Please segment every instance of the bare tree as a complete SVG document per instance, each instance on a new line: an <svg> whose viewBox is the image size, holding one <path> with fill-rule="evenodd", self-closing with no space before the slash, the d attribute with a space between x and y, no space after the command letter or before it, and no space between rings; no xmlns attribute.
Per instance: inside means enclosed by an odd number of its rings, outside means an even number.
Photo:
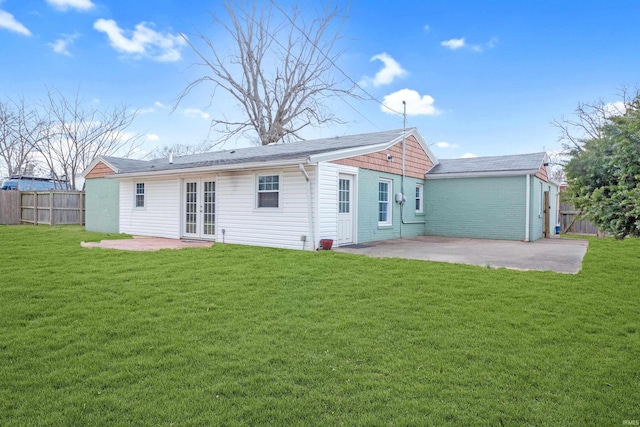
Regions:
<svg viewBox="0 0 640 427"><path fill-rule="evenodd" d="M613 103L607 103L602 100L591 102L580 102L574 112L573 116L568 118L563 116L559 119L555 119L550 123L560 130L559 141L563 142L565 150L579 152L583 150L584 143L589 140L602 139L602 129L611 117L622 115L633 100L637 98L640 93L640 89L636 89L632 94L627 87L622 87L618 94L620 101Z"/></svg>
<svg viewBox="0 0 640 427"><path fill-rule="evenodd" d="M19 102L0 102L0 158L4 161L8 175L24 174L32 171L35 166L33 155L36 147L42 137L45 126L36 109L29 107L22 98Z"/></svg>
<svg viewBox="0 0 640 427"><path fill-rule="evenodd" d="M176 144L169 146L163 146L152 151L147 157L151 159L165 158L172 154L177 156L181 156L202 153L208 152L213 149L215 144L205 141L198 144L187 145L185 144Z"/></svg>
<svg viewBox="0 0 640 427"><path fill-rule="evenodd" d="M199 48L187 37L182 35L201 61L195 65L204 69L204 75L188 84L176 101L174 108L194 89L206 83L213 84L213 98L217 89L222 89L234 98L242 111L243 118L238 120L225 116L212 119L211 129L221 132L220 143L238 135L250 135L257 138L262 145L294 139L300 139L299 133L304 127L341 121L322 104L329 97L347 95L352 96L352 87L344 89L341 83L332 77L336 62L342 54L337 45L344 20L343 11L336 6L327 4L320 15L308 21L300 4L294 3L288 11L268 0L262 1L227 0L224 4L228 19L223 20L212 14L213 21L233 39L233 51L227 54L217 47L211 39L200 33L195 36L205 45Z"/></svg>
<svg viewBox="0 0 640 427"><path fill-rule="evenodd" d="M74 97L69 99L59 92L49 91L47 95L47 102L43 107L47 114L47 127L45 135L37 145L37 149L56 179L68 182L69 188L76 188L77 179L80 172L96 157L100 155L112 155L117 154L123 157L128 157L136 147L139 136L128 134L126 130L137 115L125 105L107 109L99 109L96 105L84 105L77 92Z"/></svg>

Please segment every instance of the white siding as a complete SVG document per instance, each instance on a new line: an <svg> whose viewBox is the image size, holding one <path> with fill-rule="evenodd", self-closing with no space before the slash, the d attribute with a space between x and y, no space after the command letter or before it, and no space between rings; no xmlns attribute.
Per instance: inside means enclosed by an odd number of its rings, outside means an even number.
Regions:
<svg viewBox="0 0 640 427"><path fill-rule="evenodd" d="M304 249L312 249L309 221L307 187L305 178L298 167L283 168L253 171L224 172L217 175L217 211L216 238L218 242L233 243L293 249ZM280 207L276 209L256 208L256 175L280 175ZM313 202L315 168L311 166L305 166L312 182L312 200ZM307 242L301 241L301 236L306 236ZM225 230L224 237L221 230Z"/></svg>
<svg viewBox="0 0 640 427"><path fill-rule="evenodd" d="M125 180L120 182L120 193L119 232L124 233L145 236L180 238L180 179L176 178L154 179L143 178L134 180ZM145 208L134 208L134 197L136 183L145 183Z"/></svg>
<svg viewBox="0 0 640 427"><path fill-rule="evenodd" d="M318 179L319 183L317 197L319 209L317 212L317 240L322 239L331 239L337 242L337 227L338 179L339 173L351 174L357 177L358 172L358 168L326 162L321 162L318 166ZM353 196L354 218L354 227L357 227L357 178L353 182L354 188Z"/></svg>

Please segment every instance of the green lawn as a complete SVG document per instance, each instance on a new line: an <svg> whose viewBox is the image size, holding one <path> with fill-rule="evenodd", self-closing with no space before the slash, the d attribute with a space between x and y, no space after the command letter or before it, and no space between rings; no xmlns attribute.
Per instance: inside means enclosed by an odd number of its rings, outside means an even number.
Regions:
<svg viewBox="0 0 640 427"><path fill-rule="evenodd" d="M577 275L515 271L409 260L379 259L329 252L314 253L216 244L213 248L145 253L80 248L79 242L106 238L74 227L0 227L0 425L152 425L156 426L227 425L399 426L414 425L620 425L640 418L640 241L591 240L582 271Z"/></svg>

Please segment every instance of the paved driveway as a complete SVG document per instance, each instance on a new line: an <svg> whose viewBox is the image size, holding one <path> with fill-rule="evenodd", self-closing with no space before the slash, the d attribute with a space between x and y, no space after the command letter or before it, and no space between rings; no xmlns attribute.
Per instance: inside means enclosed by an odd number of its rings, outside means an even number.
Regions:
<svg viewBox="0 0 640 427"><path fill-rule="evenodd" d="M551 271L574 274L579 272L588 244L586 240L560 238L542 239L535 242L527 243L515 241L436 237L432 236L389 240L336 248L335 251L367 255L373 257L394 257L496 267L503 267L513 269Z"/></svg>

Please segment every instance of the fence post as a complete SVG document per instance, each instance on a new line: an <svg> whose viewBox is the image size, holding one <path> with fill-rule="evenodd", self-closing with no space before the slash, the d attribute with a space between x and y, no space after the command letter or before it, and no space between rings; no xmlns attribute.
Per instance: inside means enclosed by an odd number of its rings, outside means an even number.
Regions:
<svg viewBox="0 0 640 427"><path fill-rule="evenodd" d="M18 193L18 201L17 206L18 214L17 219L18 217L18 223L16 224L21 225L22 223L22 192L18 190L16 190Z"/></svg>
<svg viewBox="0 0 640 427"><path fill-rule="evenodd" d="M37 192L34 192L34 200L33 204L34 216L34 225L38 225L38 197Z"/></svg>
<svg viewBox="0 0 640 427"><path fill-rule="evenodd" d="M50 216L49 225L52 226L54 225L54 193L52 190L49 194L49 201L50 207L49 212L50 210Z"/></svg>
<svg viewBox="0 0 640 427"><path fill-rule="evenodd" d="M80 225L85 225L84 222L84 212L83 208L84 204L83 202L84 197L84 193L80 193L79 196L79 221Z"/></svg>

